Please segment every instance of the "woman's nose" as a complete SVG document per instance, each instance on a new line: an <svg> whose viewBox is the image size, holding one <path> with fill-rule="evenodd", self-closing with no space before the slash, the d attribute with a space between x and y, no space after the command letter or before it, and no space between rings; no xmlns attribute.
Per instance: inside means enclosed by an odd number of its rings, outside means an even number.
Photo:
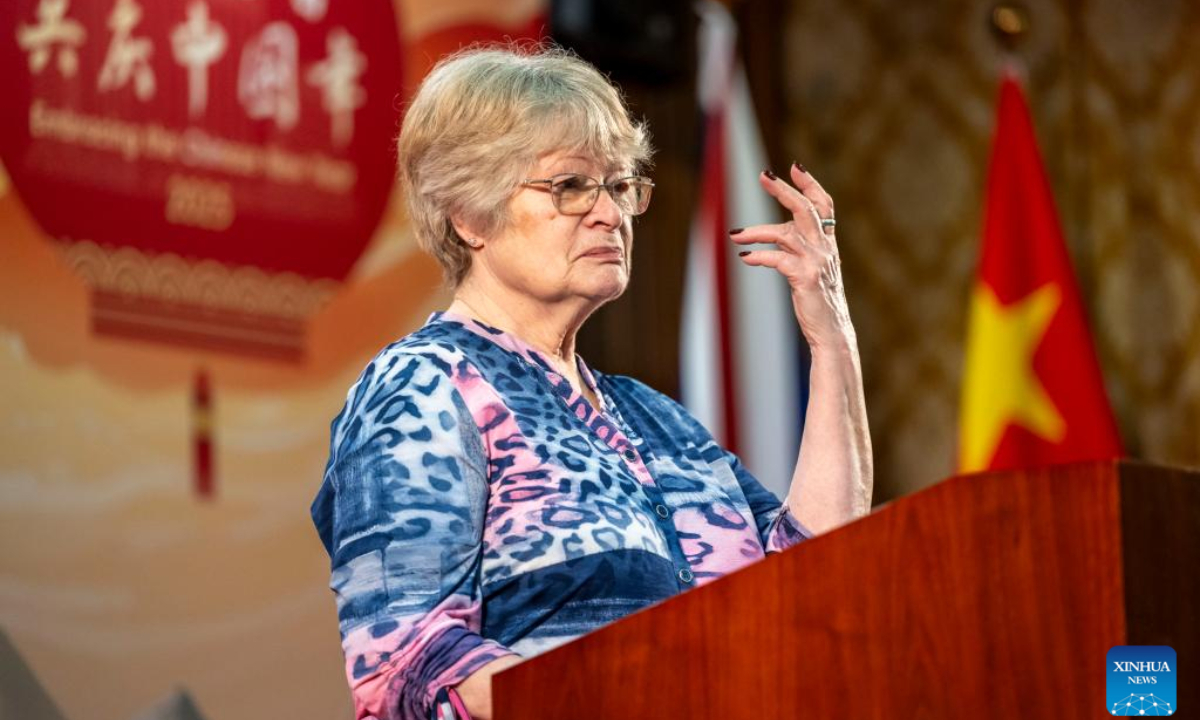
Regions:
<svg viewBox="0 0 1200 720"><path fill-rule="evenodd" d="M601 187L596 201L589 215L589 219L612 228L618 227L623 219L623 212L613 197L608 187Z"/></svg>

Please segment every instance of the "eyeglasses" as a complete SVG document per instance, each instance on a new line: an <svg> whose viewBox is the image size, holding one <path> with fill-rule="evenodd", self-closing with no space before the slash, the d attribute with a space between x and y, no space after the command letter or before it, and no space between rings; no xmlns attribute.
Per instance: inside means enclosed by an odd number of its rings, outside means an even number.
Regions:
<svg viewBox="0 0 1200 720"><path fill-rule="evenodd" d="M648 178L640 176L629 176L602 183L586 175L573 173L562 173L546 179L524 179L522 185L544 185L550 193L556 209L564 215L584 215L591 211L598 199L601 188L607 191L614 202L623 213L634 216L644 213L648 207L654 183Z"/></svg>

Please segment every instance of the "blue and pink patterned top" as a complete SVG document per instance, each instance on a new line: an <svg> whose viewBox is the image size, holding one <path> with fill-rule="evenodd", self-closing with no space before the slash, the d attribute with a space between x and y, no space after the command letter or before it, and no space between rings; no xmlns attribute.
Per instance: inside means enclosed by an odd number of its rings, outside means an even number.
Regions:
<svg viewBox="0 0 1200 720"><path fill-rule="evenodd" d="M454 685L488 662L508 654L534 655L680 592L719 577L809 536L791 514L678 403L631 378L593 373L579 360L582 377L600 400L599 412L533 348L514 336L467 318L438 312L422 328L383 350L366 368L332 425L330 459L311 513L331 561L343 649L358 718L424 720L439 688Z"/></svg>

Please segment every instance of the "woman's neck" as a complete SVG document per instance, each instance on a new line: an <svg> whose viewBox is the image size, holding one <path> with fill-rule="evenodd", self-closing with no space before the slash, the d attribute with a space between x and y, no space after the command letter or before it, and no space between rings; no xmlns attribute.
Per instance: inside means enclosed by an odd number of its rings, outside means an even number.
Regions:
<svg viewBox="0 0 1200 720"><path fill-rule="evenodd" d="M456 292L453 301L448 310L453 313L469 317L515 336L548 356L569 379L576 380L575 346L576 334L588 314L565 304L548 305L533 300L526 296L509 297L509 293L490 291L464 283Z"/></svg>

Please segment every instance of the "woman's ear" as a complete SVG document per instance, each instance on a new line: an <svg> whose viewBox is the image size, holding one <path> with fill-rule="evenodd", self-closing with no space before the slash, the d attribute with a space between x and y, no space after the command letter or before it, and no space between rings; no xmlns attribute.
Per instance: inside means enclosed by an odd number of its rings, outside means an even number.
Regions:
<svg viewBox="0 0 1200 720"><path fill-rule="evenodd" d="M451 216L450 221L454 231L461 241L472 249L480 249L483 245L483 240L481 234L477 231L459 215L456 214Z"/></svg>

